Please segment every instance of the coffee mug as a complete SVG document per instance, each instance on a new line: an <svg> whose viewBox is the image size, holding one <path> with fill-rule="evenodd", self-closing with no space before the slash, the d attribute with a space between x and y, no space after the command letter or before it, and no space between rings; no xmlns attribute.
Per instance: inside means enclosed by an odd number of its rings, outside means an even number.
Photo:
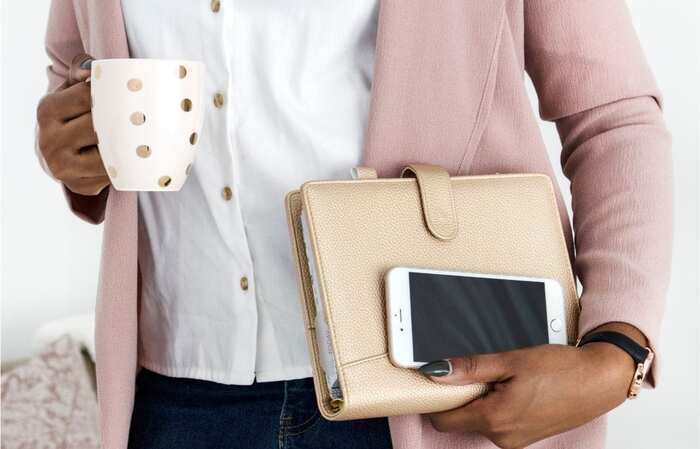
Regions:
<svg viewBox="0 0 700 449"><path fill-rule="evenodd" d="M195 159L196 150L203 119L203 87L204 67L201 62L176 60L144 59L105 59L93 61L91 67L91 92L93 125L97 135L98 147L103 162L114 189L129 191L178 191L185 183Z"/></svg>

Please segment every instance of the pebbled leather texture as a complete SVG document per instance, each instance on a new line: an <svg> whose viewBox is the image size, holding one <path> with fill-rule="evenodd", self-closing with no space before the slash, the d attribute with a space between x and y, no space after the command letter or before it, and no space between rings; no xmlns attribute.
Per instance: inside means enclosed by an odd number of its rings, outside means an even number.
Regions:
<svg viewBox="0 0 700 449"><path fill-rule="evenodd" d="M417 179L426 226L435 237L441 240L451 240L457 235L458 225L451 187L450 175L440 167L422 164L413 164L404 168L401 173L401 177L408 177L412 175Z"/></svg>
<svg viewBox="0 0 700 449"><path fill-rule="evenodd" d="M450 386L431 382L417 371L393 366L388 357L384 295L384 275L391 267L400 266L552 278L561 282L565 297L568 340L573 345L577 334L578 298L551 181L546 175L518 174L514 175L466 176L449 178L459 228L448 242L435 237L426 227L420 181L415 178L396 178L306 182L300 190L288 193L286 203L293 255L296 263L319 408L325 419L338 420L426 413L456 408L482 395L487 391L486 385ZM301 213L305 213L318 272L321 298L325 305L344 401L331 405L323 373L320 368L316 338L313 328L315 309L300 222Z"/></svg>

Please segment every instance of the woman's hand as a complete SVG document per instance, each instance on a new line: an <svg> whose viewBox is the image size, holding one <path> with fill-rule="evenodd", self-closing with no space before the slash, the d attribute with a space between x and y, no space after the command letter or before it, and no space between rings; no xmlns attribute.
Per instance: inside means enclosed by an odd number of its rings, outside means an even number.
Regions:
<svg viewBox="0 0 700 449"><path fill-rule="evenodd" d="M545 345L502 353L450 359L451 373L438 376L449 371L447 363L435 362L420 369L426 374L435 373L431 378L438 382L460 385L483 382L492 383L492 390L485 396L457 409L429 415L433 425L438 431L453 432L477 431L502 448L521 448L545 438L577 427L613 409L625 400L635 369L633 361L625 352L608 343L591 343L581 348L559 345Z"/></svg>
<svg viewBox="0 0 700 449"><path fill-rule="evenodd" d="M38 132L38 145L51 174L65 185L70 191L83 195L97 195L110 183L97 148L97 137L93 127L91 109L90 84L84 81L91 75L85 64L82 69L72 67L69 81L59 90L44 97L40 102L37 109Z"/></svg>

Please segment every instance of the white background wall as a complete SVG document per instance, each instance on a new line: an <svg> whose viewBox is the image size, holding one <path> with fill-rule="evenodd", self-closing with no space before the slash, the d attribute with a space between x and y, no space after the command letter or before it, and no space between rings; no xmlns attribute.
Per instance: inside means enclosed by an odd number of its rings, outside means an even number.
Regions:
<svg viewBox="0 0 700 449"><path fill-rule="evenodd" d="M2 127L0 131L2 146L2 272L2 360L30 355L32 349L31 338L37 326L49 320L92 311L95 296L102 228L83 223L69 214L58 185L42 173L33 153L35 106L45 87L43 36L50 0L14 1L2 0ZM674 136L676 199L676 233L673 274L665 324L662 356L664 365L659 387L653 392L646 392L636 401L627 403L611 414L609 448L646 448L669 447L680 449L697 447L698 439L698 198L699 52L697 29L699 25L697 0L629 0L629 4L644 47L665 96L667 122ZM558 167L558 139L551 124L542 125L554 165ZM562 190L568 192L567 182L561 177Z"/></svg>

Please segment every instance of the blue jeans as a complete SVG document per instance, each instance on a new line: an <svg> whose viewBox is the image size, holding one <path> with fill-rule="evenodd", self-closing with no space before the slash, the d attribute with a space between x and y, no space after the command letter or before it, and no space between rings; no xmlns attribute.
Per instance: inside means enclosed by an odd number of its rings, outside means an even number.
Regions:
<svg viewBox="0 0 700 449"><path fill-rule="evenodd" d="M294 448L323 449L382 449L391 448L387 418L337 422L327 421L320 416L315 399L312 379L257 383L249 386L227 385L198 380L167 377L142 368L137 378L135 405L132 418L129 449L218 449L290 449Z"/></svg>

